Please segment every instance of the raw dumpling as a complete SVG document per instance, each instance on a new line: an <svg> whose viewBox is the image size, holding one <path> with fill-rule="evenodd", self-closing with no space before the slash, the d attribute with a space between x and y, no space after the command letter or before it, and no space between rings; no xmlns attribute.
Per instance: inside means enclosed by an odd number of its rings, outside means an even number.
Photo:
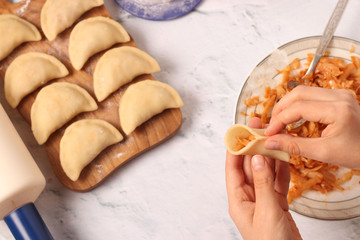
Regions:
<svg viewBox="0 0 360 240"><path fill-rule="evenodd" d="M5 90L5 96L7 100L11 107L15 108L24 97L39 87L52 79L64 77L69 74L67 69L58 59L53 56L44 53L36 52L30 52L19 56L11 63L6 71L4 80Z"/></svg>
<svg viewBox="0 0 360 240"><path fill-rule="evenodd" d="M40 145L46 142L49 136L55 131L61 127L67 122L77 115L82 112L93 111L97 109L97 105L95 101L86 90L74 84L65 82L56 82L41 89L38 94L31 108L31 127L36 140Z"/></svg>
<svg viewBox="0 0 360 240"><path fill-rule="evenodd" d="M123 131L128 135L138 126L154 116L169 108L177 108L182 107L183 103L178 93L173 88L166 84L158 81L150 80L143 80L128 87L128 88L120 99L119 110L120 123Z"/></svg>
<svg viewBox="0 0 360 240"><path fill-rule="evenodd" d="M229 152L235 155L254 155L258 154L266 156L284 161L289 162L289 154L285 152L277 150L269 150L264 147L264 143L267 138L264 134L265 129L254 129L242 124L236 124L231 126L227 132L225 136L225 146Z"/></svg>
<svg viewBox="0 0 360 240"><path fill-rule="evenodd" d="M94 72L94 89L96 97L100 103L111 94L123 85L133 80L137 76L148 73L152 73L160 71L160 68L156 60L145 52L133 47L124 46L124 47L115 48L108 51L99 59Z"/></svg>
<svg viewBox="0 0 360 240"><path fill-rule="evenodd" d="M109 48L113 45L117 43L127 42L130 41L130 36L122 26L121 24L109 18L100 16L86 19L78 23L74 28L71 33L69 43L69 55L71 62L73 66L76 70L80 70L89 58L96 53Z"/></svg>
<svg viewBox="0 0 360 240"><path fill-rule="evenodd" d="M18 46L25 42L32 41L37 41L41 40L41 36L38 30L34 25L27 21L21 18L14 15L8 14L0 15L0 47L1 45L0 52L0 61L6 57Z"/></svg>
<svg viewBox="0 0 360 240"><path fill-rule="evenodd" d="M63 31L67 28L73 25L74 22L82 15L89 10L95 7L100 6L104 4L103 0L47 0L44 5L41 11L41 26L44 33L47 39L51 41L55 39L57 35Z"/></svg>
<svg viewBox="0 0 360 240"><path fill-rule="evenodd" d="M123 138L119 131L112 125L104 120L94 119L84 119L76 122L67 127L63 136L60 142L60 159L61 165L65 173L72 181L76 181L84 167L88 165L95 157L107 147L113 144L120 142Z"/></svg>

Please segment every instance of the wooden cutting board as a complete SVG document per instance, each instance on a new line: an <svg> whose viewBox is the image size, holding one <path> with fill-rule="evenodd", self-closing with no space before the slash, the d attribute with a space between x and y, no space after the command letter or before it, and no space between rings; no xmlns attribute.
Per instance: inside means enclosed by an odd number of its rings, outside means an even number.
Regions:
<svg viewBox="0 0 360 240"><path fill-rule="evenodd" d="M106 149L91 163L83 170L78 180L73 182L66 176L61 167L59 157L59 147L61 138L67 126L75 121L86 118L94 118L106 120L112 124L122 132L119 122L118 109L119 101L125 89L131 84L137 81L148 79L155 79L149 74L138 77L131 83L123 87L109 97L105 101L98 103L99 109L93 112L83 113L74 118L70 122L54 133L44 145L46 151L54 172L58 178L67 188L77 191L87 191L93 188L107 177L121 165L169 138L175 134L179 129L182 123L182 114L180 109L168 109L149 120L124 139L121 143L116 144ZM81 71L75 70L71 65L68 54L68 41L72 27L63 32L54 41L49 42L42 33L42 41L36 42L25 43L18 47L6 58L0 62L0 71L1 85L3 82L5 72L10 63L18 56L26 52L35 51L47 53L56 57L65 64L71 74L64 78L51 81L64 81L74 83L84 88L96 99L94 94L92 74L99 58L105 51L97 54L90 59ZM0 14L12 13L19 16L34 24L41 32L40 19L40 13L45 0L29 0L14 4L7 2L7 0L0 0ZM37 91L24 98L17 108L20 113L29 124L30 129L30 109L39 90ZM87 18L95 16L102 16L111 17L103 5L93 9L83 15L78 21ZM113 47L124 46L137 46L132 38L129 43L113 45Z"/></svg>

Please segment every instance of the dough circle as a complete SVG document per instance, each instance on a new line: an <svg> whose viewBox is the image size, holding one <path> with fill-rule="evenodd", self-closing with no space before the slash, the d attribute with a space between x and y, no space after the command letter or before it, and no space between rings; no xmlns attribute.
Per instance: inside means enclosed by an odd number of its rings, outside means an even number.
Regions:
<svg viewBox="0 0 360 240"><path fill-rule="evenodd" d="M271 158L278 159L287 162L289 162L290 157L288 153L282 151L276 150L271 150L264 148L264 144L267 138L264 134L265 129L254 129L242 124L235 124L229 128L225 135L225 145L227 149L231 154L238 155L256 155L258 154L270 157ZM256 139L249 143L243 148L239 150L236 147L237 141L236 137L245 138L249 137L249 135L254 135Z"/></svg>

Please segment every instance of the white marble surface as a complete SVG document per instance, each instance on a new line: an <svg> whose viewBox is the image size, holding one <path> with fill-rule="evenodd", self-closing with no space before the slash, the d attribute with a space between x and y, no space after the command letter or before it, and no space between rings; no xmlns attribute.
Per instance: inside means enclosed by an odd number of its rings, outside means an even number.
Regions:
<svg viewBox="0 0 360 240"><path fill-rule="evenodd" d="M99 187L88 193L76 193L65 188L54 175L42 149L37 149L40 155L36 160L47 179L47 186L36 204L55 239L127 239L144 240L157 239L161 240L200 239L242 239L228 215L228 211L224 171L225 149L223 142L224 133L233 122L235 104L240 90L245 79L254 66L277 47L289 41L308 36L321 34L337 0L241 0L204 0L195 11L179 19L166 22L153 22L140 19L119 10L119 20L133 37L140 48L146 51L156 58L162 67L162 72L155 74L156 79L170 84L180 92L185 104L182 109L184 120L182 128L178 134L167 142L144 154L118 170ZM321 221L292 213L304 239L360 239L360 219L341 221ZM359 20L360 1L351 0L335 34L360 41ZM0 220L0 240L13 239L4 222Z"/></svg>

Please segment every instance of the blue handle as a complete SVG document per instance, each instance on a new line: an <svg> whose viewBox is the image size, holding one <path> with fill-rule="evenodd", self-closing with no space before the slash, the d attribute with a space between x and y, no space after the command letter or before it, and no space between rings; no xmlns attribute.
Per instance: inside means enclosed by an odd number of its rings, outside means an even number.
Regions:
<svg viewBox="0 0 360 240"><path fill-rule="evenodd" d="M5 217L5 221L16 240L53 240L53 238L33 203L28 204L23 206L15 210Z"/></svg>

